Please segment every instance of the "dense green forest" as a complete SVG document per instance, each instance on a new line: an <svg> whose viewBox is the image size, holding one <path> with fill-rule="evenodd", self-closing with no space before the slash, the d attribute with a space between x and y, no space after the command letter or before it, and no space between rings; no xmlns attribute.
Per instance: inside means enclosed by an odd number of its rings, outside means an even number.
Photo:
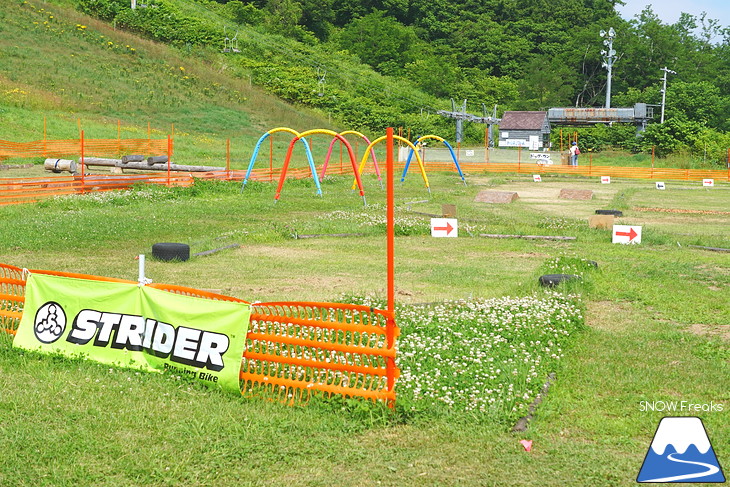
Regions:
<svg viewBox="0 0 730 487"><path fill-rule="evenodd" d="M730 138L730 29L709 17L685 14L674 24L664 24L650 7L629 22L616 13L617 0L467 0L463 2L411 0L149 0L146 8L130 9L130 0L56 0L127 30L173 45L193 55L211 59L228 49L225 69L260 86L287 101L319 110L341 125L360 130L380 130L387 125L407 127L414 133L452 133L454 123L434 113L451 107L451 100L468 100L468 111L480 115L485 110L544 110L550 107L603 107L606 95L607 71L603 66L601 30L615 29L614 49L617 53L612 76L612 106L631 106L639 102L659 105L662 98L662 67L677 72L669 75L665 124L651 123L641 138L636 138L633 126L580 128L596 148L613 147L640 152L655 146L660 154L702 152L718 164L724 163ZM484 127L467 125L466 138L482 141Z"/></svg>

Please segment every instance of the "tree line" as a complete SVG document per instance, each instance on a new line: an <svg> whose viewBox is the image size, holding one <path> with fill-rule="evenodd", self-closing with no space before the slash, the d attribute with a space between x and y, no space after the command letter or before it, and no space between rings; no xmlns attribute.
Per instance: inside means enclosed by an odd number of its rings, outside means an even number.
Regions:
<svg viewBox="0 0 730 487"><path fill-rule="evenodd" d="M691 149L698 144L717 146L713 158L722 161L722 144L730 145L730 30L704 14L698 16L683 14L673 25L662 22L650 6L630 21L621 18L616 11L617 0L428 0L155 0L172 8L181 2L201 4L234 23L281 36L310 49L336 53L369 66L379 74L418 89L430 103L446 108L449 99L468 99L471 106L498 106L502 110L545 110L551 107L585 107L604 106L607 81L600 30L614 29L616 57L612 80L612 106L632 106L636 102L660 104L662 67L677 72L668 77L666 124L657 128L652 123L641 141L627 131L625 137L605 137L601 128L594 132L599 143L639 151L656 144L662 154ZM133 15L121 11L127 0L79 0L83 9L101 17L101 5L117 10L108 16L134 26ZM302 95L288 94L290 101L301 102ZM311 100L303 103L318 106L327 100ZM381 113L377 124L390 115Z"/></svg>

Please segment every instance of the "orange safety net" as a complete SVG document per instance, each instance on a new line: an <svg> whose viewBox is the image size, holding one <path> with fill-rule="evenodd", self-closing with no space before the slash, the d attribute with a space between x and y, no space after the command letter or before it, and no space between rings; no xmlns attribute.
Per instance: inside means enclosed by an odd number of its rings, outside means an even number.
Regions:
<svg viewBox="0 0 730 487"><path fill-rule="evenodd" d="M174 173L169 176L162 174L149 175L143 174L121 175L88 175L82 179L81 176L56 176L45 178L8 178L0 179L0 205L28 203L52 197L93 192L127 189L136 184L162 184L172 186L187 187L193 185L193 177L188 173Z"/></svg>
<svg viewBox="0 0 730 487"><path fill-rule="evenodd" d="M373 400L382 400L392 406L395 401L394 385L399 373L395 363L396 352L395 341L399 332L391 313L365 306L338 303L276 302L254 304L241 371L242 394L252 394L257 386L263 386L283 400L291 402L308 398L313 391L348 396L358 396Z"/></svg>
<svg viewBox="0 0 730 487"><path fill-rule="evenodd" d="M23 310L25 290L25 276L23 270L10 265L0 264L0 330L6 332L0 335L5 337L14 335L19 325Z"/></svg>
<svg viewBox="0 0 730 487"><path fill-rule="evenodd" d="M240 373L241 393L251 397L262 390L289 404L305 400L315 391L330 395L335 394L383 401L392 407L396 398L394 386L399 374L396 364L396 342L399 332L392 313L361 305L336 303L288 302L273 302L253 304ZM22 317L25 287L25 274L17 267L0 264L0 323L7 334L14 335ZM165 284L149 284L154 288L185 295L210 299L246 302L237 298L185 287ZM134 283L126 280L46 270L33 270L29 272L95 280Z"/></svg>
<svg viewBox="0 0 730 487"><path fill-rule="evenodd" d="M84 139L82 148L82 139L71 139L69 140L41 140L19 143L0 140L0 160L10 158L60 157L73 155L79 157L83 154L87 156L95 156L116 157L125 154L141 154L149 156L166 155L168 150L168 139Z"/></svg>

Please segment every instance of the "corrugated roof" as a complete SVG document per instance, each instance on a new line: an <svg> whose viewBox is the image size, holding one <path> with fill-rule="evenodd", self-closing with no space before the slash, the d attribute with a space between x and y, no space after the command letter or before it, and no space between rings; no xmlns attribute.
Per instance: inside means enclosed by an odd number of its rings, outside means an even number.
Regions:
<svg viewBox="0 0 730 487"><path fill-rule="evenodd" d="M500 130L538 130L542 129L548 113L544 111L505 111L499 124Z"/></svg>

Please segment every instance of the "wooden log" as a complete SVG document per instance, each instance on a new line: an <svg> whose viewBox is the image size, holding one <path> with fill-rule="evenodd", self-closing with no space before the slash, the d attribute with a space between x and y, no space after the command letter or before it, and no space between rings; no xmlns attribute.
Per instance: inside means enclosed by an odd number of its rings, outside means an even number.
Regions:
<svg viewBox="0 0 730 487"><path fill-rule="evenodd" d="M170 164L170 171L189 172L222 172L226 171L226 167L202 166L201 166ZM119 166L127 169L160 171L166 171L168 166L165 164L157 164L150 166L145 162L140 163L129 163Z"/></svg>
<svg viewBox="0 0 730 487"><path fill-rule="evenodd" d="M336 233L332 234L297 234L296 239L318 238L323 237L349 237L364 236L364 233Z"/></svg>
<svg viewBox="0 0 730 487"><path fill-rule="evenodd" d="M688 247L711 251L720 252L730 252L730 249L716 247L712 247L693 245L688 245Z"/></svg>
<svg viewBox="0 0 730 487"><path fill-rule="evenodd" d="M58 159L49 159L44 160L44 168L55 173L60 173L66 171L71 173L75 173L77 168L76 166L76 162L72 160Z"/></svg>
<svg viewBox="0 0 730 487"><path fill-rule="evenodd" d="M120 167L123 162L119 159L97 158L91 157L84 157L84 164L87 166L99 166L114 167Z"/></svg>
<svg viewBox="0 0 730 487"><path fill-rule="evenodd" d="M205 256L213 254L218 252L221 251L234 248L240 248L242 244L232 244L222 247L218 248L200 252L192 254L194 255L192 256Z"/></svg>
<svg viewBox="0 0 730 487"><path fill-rule="evenodd" d="M548 236L526 235L517 235L495 234L480 234L480 237L493 238L517 238L530 239L553 240L560 240L565 241L576 240L576 237L566 236Z"/></svg>
<svg viewBox="0 0 730 487"><path fill-rule="evenodd" d="M166 156L152 156L147 158L147 161L148 165L160 164L169 162L168 161L168 157Z"/></svg>
<svg viewBox="0 0 730 487"><path fill-rule="evenodd" d="M143 155L124 155L121 160L122 164L126 164L132 162L143 162L145 159Z"/></svg>
<svg viewBox="0 0 730 487"><path fill-rule="evenodd" d="M165 158L165 164L157 163L150 165L147 161L141 162L131 162L125 163L118 159L88 158L84 158L85 165L90 166L100 166L115 167L127 169L163 171L167 170L167 156L159 156ZM226 171L226 167L185 165L171 164L169 168L173 171L186 172L211 172Z"/></svg>

